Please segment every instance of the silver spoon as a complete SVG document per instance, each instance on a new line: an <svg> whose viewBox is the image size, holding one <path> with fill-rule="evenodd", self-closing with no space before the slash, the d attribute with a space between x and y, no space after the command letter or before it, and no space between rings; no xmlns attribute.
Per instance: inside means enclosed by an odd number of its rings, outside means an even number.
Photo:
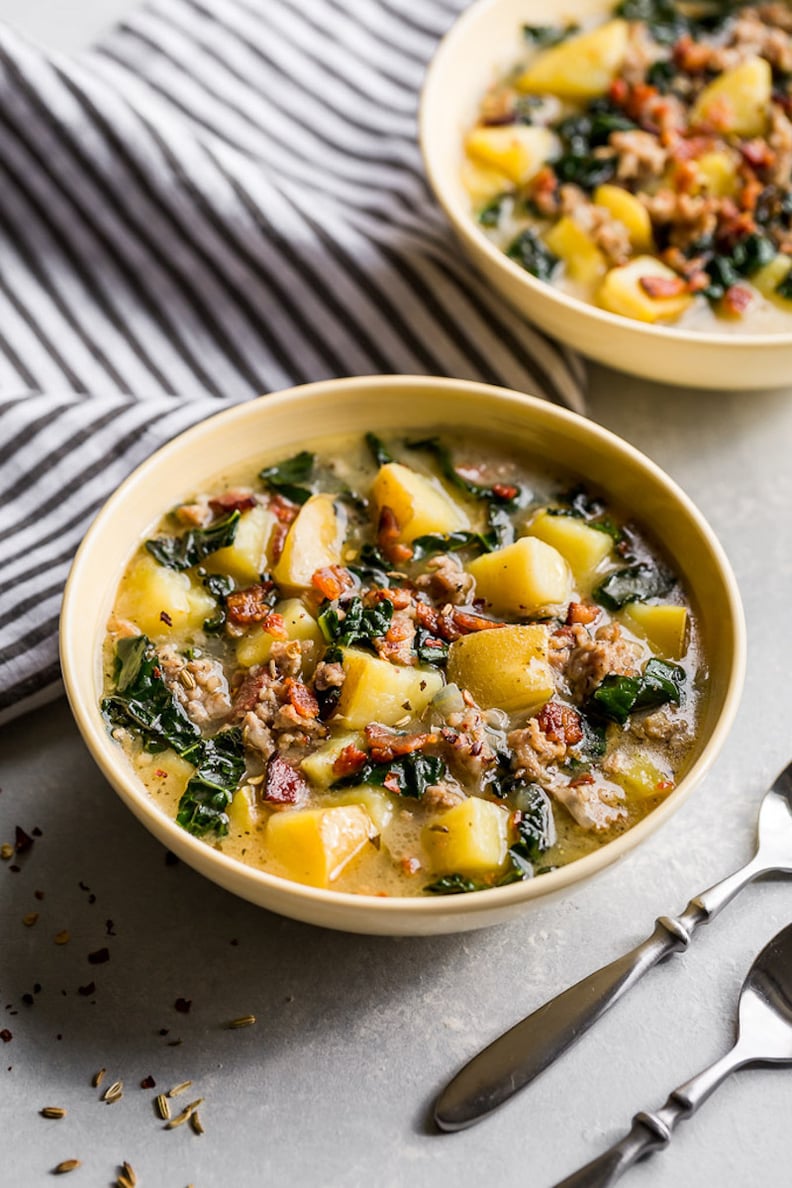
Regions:
<svg viewBox="0 0 792 1188"><path fill-rule="evenodd" d="M749 863L690 901L680 917L660 917L650 937L625 955L588 976L536 1010L489 1045L460 1070L441 1093L435 1105L434 1117L439 1128L448 1132L463 1129L486 1117L542 1072L652 968L667 956L687 948L697 928L713 919L748 884L761 875L776 873L792 874L792 762L778 776L760 804L757 850Z"/></svg>
<svg viewBox="0 0 792 1188"><path fill-rule="evenodd" d="M740 996L738 1037L732 1049L713 1064L672 1092L663 1106L656 1113L636 1113L630 1133L606 1152L559 1183L554 1188L607 1188L638 1160L668 1145L677 1124L691 1116L711 1095L732 1071L748 1065L782 1063L792 1063L792 925L788 925L766 946L755 960L744 982Z"/></svg>

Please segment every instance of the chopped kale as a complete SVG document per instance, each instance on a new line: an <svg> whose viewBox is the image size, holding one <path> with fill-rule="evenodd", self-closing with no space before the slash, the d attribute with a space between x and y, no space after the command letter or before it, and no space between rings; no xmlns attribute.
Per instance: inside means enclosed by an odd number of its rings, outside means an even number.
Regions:
<svg viewBox="0 0 792 1188"><path fill-rule="evenodd" d="M478 221L483 227L494 228L498 226L504 211L504 207L507 200L512 200L512 195L506 192L497 195L486 203L479 211L477 217Z"/></svg>
<svg viewBox="0 0 792 1188"><path fill-rule="evenodd" d="M471 549L478 553L492 551L496 546L497 542L492 534L484 534L465 531L459 531L448 534L429 534L415 538L412 543L413 553L412 560L417 561L434 554L459 551L463 549Z"/></svg>
<svg viewBox="0 0 792 1188"><path fill-rule="evenodd" d="M442 758L427 755L418 750L387 763L375 763L369 760L357 772L334 783L332 788L341 788L366 784L384 786L391 792L413 799L420 799L428 787L439 782L446 775L446 766Z"/></svg>
<svg viewBox="0 0 792 1188"><path fill-rule="evenodd" d="M235 510L203 529L191 529L180 535L158 537L145 541L145 547L160 565L179 571L185 570L199 564L213 553L232 544L235 538L241 514L239 510Z"/></svg>
<svg viewBox="0 0 792 1188"><path fill-rule="evenodd" d="M592 512L582 511L577 501L568 507L552 508L547 508L547 514L553 516L564 516L586 520L587 526L610 536L615 543L620 543L623 538L623 531L610 516L602 514L602 505L596 503L592 505L598 509Z"/></svg>
<svg viewBox="0 0 792 1188"><path fill-rule="evenodd" d="M271 488L292 502L301 505L310 498L312 491L304 485L312 477L316 456L310 451L302 451L296 455L279 463L262 469L258 476Z"/></svg>
<svg viewBox="0 0 792 1188"><path fill-rule="evenodd" d="M362 546L358 559L358 564L348 566L349 570L363 581L381 587L386 587L390 586L389 575L393 570L389 563L376 546L367 543Z"/></svg>
<svg viewBox="0 0 792 1188"><path fill-rule="evenodd" d="M670 90L677 73L676 67L673 60L660 60L652 63L646 74L646 82L650 85L655 86L661 94L667 94Z"/></svg>
<svg viewBox="0 0 792 1188"><path fill-rule="evenodd" d="M743 276L750 277L775 258L776 250L770 238L755 232L744 237L736 243L732 251L731 260L736 270Z"/></svg>
<svg viewBox="0 0 792 1188"><path fill-rule="evenodd" d="M331 602L323 608L318 617L319 626L327 642L340 647L348 647L354 644L369 644L375 638L384 636L388 631L393 615L393 603L386 598L367 609L360 598L354 597L340 607L337 602Z"/></svg>
<svg viewBox="0 0 792 1188"><path fill-rule="evenodd" d="M508 246L506 250L506 255L531 274L542 280L550 280L558 268L559 260L543 243L536 231L530 228L526 228L517 235Z"/></svg>
<svg viewBox="0 0 792 1188"><path fill-rule="evenodd" d="M515 536L515 526L506 506L493 501L489 503L487 515L489 530L483 539L489 541L491 549L504 547L509 544L513 543Z"/></svg>
<svg viewBox="0 0 792 1188"><path fill-rule="evenodd" d="M595 599L611 610L616 610L631 602L642 601L667 594L676 582L673 575L666 569L653 562L641 561L611 573L594 592Z"/></svg>
<svg viewBox="0 0 792 1188"><path fill-rule="evenodd" d="M691 31L691 23L678 9L673 0L623 0L614 11L614 15L629 21L641 21L646 23L652 37L661 44L671 45L686 33Z"/></svg>
<svg viewBox="0 0 792 1188"><path fill-rule="evenodd" d="M209 574L202 578L202 583L209 593L217 600L218 606L214 616L205 620L203 626L204 631L208 634L218 634L225 625L227 616L226 611L226 599L235 589L235 580L229 575L223 575Z"/></svg>
<svg viewBox="0 0 792 1188"><path fill-rule="evenodd" d="M228 831L229 821L226 811L245 772L244 747L241 728L236 727L222 731L203 742L200 760L194 774L190 779L180 800L176 818L177 824L198 837L210 832L223 837Z"/></svg>
<svg viewBox="0 0 792 1188"><path fill-rule="evenodd" d="M425 886L424 891L432 894L447 895L472 892L484 889L483 885L458 873L453 873L442 877L434 882Z"/></svg>
<svg viewBox="0 0 792 1188"><path fill-rule="evenodd" d="M394 461L394 457L389 451L380 438L372 432L367 432L364 439L376 465L380 467Z"/></svg>
<svg viewBox="0 0 792 1188"><path fill-rule="evenodd" d="M341 686L331 685L323 689L314 687L314 695L319 706L319 716L322 721L326 721L335 710L341 695ZM341 662L343 658L342 650L335 645L327 648L322 657L322 661L328 664Z"/></svg>
<svg viewBox="0 0 792 1188"><path fill-rule="evenodd" d="M591 713L624 725L631 714L640 710L655 708L671 702L678 704L682 698L685 679L684 670L679 666L654 658L648 661L640 677L608 675L592 694L588 708Z"/></svg>
<svg viewBox="0 0 792 1188"><path fill-rule="evenodd" d="M443 475L449 483L473 497L482 500L490 500L507 505L513 505L521 499L522 489L515 484L505 483L497 483L493 485L479 483L464 477L456 467L450 450L436 436L406 443L409 449L427 451L436 457Z"/></svg>
<svg viewBox="0 0 792 1188"><path fill-rule="evenodd" d="M434 636L423 627L417 627L414 642L414 650L420 663L427 663L437 666L441 666L445 664L448 658L449 651L448 644L444 641Z"/></svg>
<svg viewBox="0 0 792 1188"><path fill-rule="evenodd" d="M555 843L556 833L552 807L549 798L542 788L535 784L514 785L509 789L521 814L517 827L518 839L508 850L510 866L497 882L501 886L533 877L536 872L536 864L543 853Z"/></svg>
<svg viewBox="0 0 792 1188"><path fill-rule="evenodd" d="M523 24L522 28L523 36L539 48L548 48L560 43L579 31L580 26L571 22L565 26L536 26Z"/></svg>
<svg viewBox="0 0 792 1188"><path fill-rule="evenodd" d="M617 131L629 131L638 127L606 98L593 101L584 113L564 118L555 125L555 130L561 139L564 151L552 166L560 182L577 184L586 191L591 191L599 185L608 182L615 174L617 161L615 156L596 156L594 149L608 144L610 135Z"/></svg>
<svg viewBox="0 0 792 1188"><path fill-rule="evenodd" d="M792 268L776 287L775 292L781 297L788 300L792 300Z"/></svg>

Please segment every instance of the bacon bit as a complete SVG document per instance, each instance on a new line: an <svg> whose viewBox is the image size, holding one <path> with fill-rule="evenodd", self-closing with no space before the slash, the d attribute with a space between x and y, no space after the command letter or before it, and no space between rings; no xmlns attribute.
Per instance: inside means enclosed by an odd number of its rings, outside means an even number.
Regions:
<svg viewBox="0 0 792 1188"><path fill-rule="evenodd" d="M277 562L282 553L289 530L289 525L285 523L279 522L274 528L270 538L270 550L273 563Z"/></svg>
<svg viewBox="0 0 792 1188"><path fill-rule="evenodd" d="M395 620L388 629L384 637L376 644L378 653L381 657L404 666L416 665L416 656L412 649L412 642L414 635L414 629L412 621L406 616L399 620Z"/></svg>
<svg viewBox="0 0 792 1188"><path fill-rule="evenodd" d="M701 73L707 70L711 57L711 47L694 41L689 34L684 34L676 43L673 48L673 60L680 70L686 73Z"/></svg>
<svg viewBox="0 0 792 1188"><path fill-rule="evenodd" d="M675 297L685 292L687 283L680 277L643 276L639 280L639 284L651 299L659 299Z"/></svg>
<svg viewBox="0 0 792 1188"><path fill-rule="evenodd" d="M595 780L591 773L585 772L573 777L569 782L569 787L574 787L594 784Z"/></svg>
<svg viewBox="0 0 792 1188"><path fill-rule="evenodd" d="M660 779L656 786L658 792L666 792L672 790L674 786L674 782L667 779Z"/></svg>
<svg viewBox="0 0 792 1188"><path fill-rule="evenodd" d="M616 104L622 106L625 102L629 93L629 87L625 79L621 78L617 78L610 85L608 94L610 99Z"/></svg>
<svg viewBox="0 0 792 1188"><path fill-rule="evenodd" d="M764 139L756 138L742 143L739 147L740 153L746 163L753 169L765 169L771 167L775 164L777 157L776 153Z"/></svg>
<svg viewBox="0 0 792 1188"><path fill-rule="evenodd" d="M265 781L261 793L263 799L270 803L280 805L304 805L310 797L309 786L300 773L279 754L275 753L271 757L267 766Z"/></svg>
<svg viewBox="0 0 792 1188"><path fill-rule="evenodd" d="M510 501L516 498L519 493L519 488L513 484L501 483L494 483L491 488L492 493L498 499L504 501Z"/></svg>
<svg viewBox="0 0 792 1188"><path fill-rule="evenodd" d="M333 774L340 778L353 774L360 770L367 760L368 755L354 744L349 744L342 749L332 766Z"/></svg>
<svg viewBox="0 0 792 1188"><path fill-rule="evenodd" d="M401 564L409 560L413 554L413 548L399 541L400 529L394 510L387 506L383 506L380 513L377 531L377 543L382 553L391 563L396 565Z"/></svg>
<svg viewBox="0 0 792 1188"><path fill-rule="evenodd" d="M441 613L423 602L416 602L416 621L430 633L452 643L461 636L482 630L504 627L505 623L495 621L480 615L454 608L445 608Z"/></svg>
<svg viewBox="0 0 792 1188"><path fill-rule="evenodd" d="M225 515L234 511L246 511L256 506L257 501L253 493L231 490L210 499L209 506L212 512L217 516Z"/></svg>
<svg viewBox="0 0 792 1188"><path fill-rule="evenodd" d="M385 763L435 744L439 741L438 735L426 732L409 735L401 735L385 727L375 724L371 724L365 728L365 735L371 747L370 754L371 759L377 763Z"/></svg>
<svg viewBox="0 0 792 1188"><path fill-rule="evenodd" d="M325 599L332 600L339 598L345 589L351 588L354 584L351 576L346 568L336 565L320 568L314 572L311 578L311 585L322 594Z"/></svg>
<svg viewBox="0 0 792 1188"><path fill-rule="evenodd" d="M719 217L718 240L720 248L731 250L737 241L750 234L756 230L756 223L751 213L746 210L738 212L731 202L727 205L735 211L733 216L726 210L726 200L724 200Z"/></svg>
<svg viewBox="0 0 792 1188"><path fill-rule="evenodd" d="M283 642L287 641L289 637L285 624L285 620L281 614L276 612L270 612L262 622L261 625L263 630L277 640Z"/></svg>
<svg viewBox="0 0 792 1188"><path fill-rule="evenodd" d="M271 606L268 600L274 587L274 583L269 580L229 594L226 600L226 609L229 620L240 625L247 625L264 622L271 614Z"/></svg>
<svg viewBox="0 0 792 1188"><path fill-rule="evenodd" d="M436 636L440 635L440 617L439 612L427 604L421 601L416 601L416 620L420 626Z"/></svg>
<svg viewBox="0 0 792 1188"><path fill-rule="evenodd" d="M575 624L582 624L586 625L592 623L599 615L600 611L598 607L594 605L575 602L570 602L567 613L565 622L568 627Z"/></svg>
<svg viewBox="0 0 792 1188"><path fill-rule="evenodd" d="M711 279L706 271L702 270L694 273L687 279L687 290L694 294L703 291L709 287Z"/></svg>
<svg viewBox="0 0 792 1188"><path fill-rule="evenodd" d="M696 161L692 160L678 161L674 170L673 179L674 187L678 193L691 193L697 185L699 177L699 171Z"/></svg>
<svg viewBox="0 0 792 1188"><path fill-rule="evenodd" d="M314 695L302 681L289 677L284 681L284 691L288 701L300 717L308 719L316 718L319 714L319 705Z"/></svg>
<svg viewBox="0 0 792 1188"><path fill-rule="evenodd" d="M566 646L571 647L575 644L575 635L570 626L565 625L556 629L552 634L552 639L563 640Z"/></svg>
<svg viewBox="0 0 792 1188"><path fill-rule="evenodd" d="M394 588L379 588L367 591L364 597L364 601L367 606L372 606L383 601L389 601L393 604L394 610L401 610L406 609L411 605L413 598L412 592L403 586Z"/></svg>
<svg viewBox="0 0 792 1188"><path fill-rule="evenodd" d="M684 162L696 160L714 147L714 139L710 136L697 135L697 136L678 137L671 146L670 154L675 161Z"/></svg>
<svg viewBox="0 0 792 1188"><path fill-rule="evenodd" d="M454 629L460 635L468 634L489 629L505 627L505 623L491 620L486 617L457 609L450 611L450 616Z"/></svg>
<svg viewBox="0 0 792 1188"><path fill-rule="evenodd" d="M421 868L421 864L418 858L411 856L404 856L400 862L401 867L404 873L408 875L412 875L418 872Z"/></svg>
<svg viewBox="0 0 792 1188"><path fill-rule="evenodd" d="M743 211L750 212L752 217L758 201L765 188L763 183L750 168L745 167L743 171L743 185L740 194L740 205Z"/></svg>
<svg viewBox="0 0 792 1188"><path fill-rule="evenodd" d="M584 737L579 714L571 707L560 702L549 701L542 709L537 717L537 724L544 735L552 741L558 743L562 742L569 746L574 746L581 742Z"/></svg>
<svg viewBox="0 0 792 1188"><path fill-rule="evenodd" d="M398 777L393 771L392 771L388 773L383 782L384 787L393 794L398 795L401 793L401 788Z"/></svg>
<svg viewBox="0 0 792 1188"><path fill-rule="evenodd" d="M275 493L270 499L268 506L269 508L281 523L290 524L293 522L299 512L299 506L288 499L280 493Z"/></svg>
<svg viewBox="0 0 792 1188"><path fill-rule="evenodd" d="M233 716L240 720L249 712L255 708L259 701L261 692L270 682L270 677L266 666L261 666L246 675L235 694L233 701Z"/></svg>
<svg viewBox="0 0 792 1188"><path fill-rule="evenodd" d="M728 313L733 316L739 317L743 315L752 303L753 297L752 292L748 289L740 285L733 285L727 289L722 300L723 306Z"/></svg>

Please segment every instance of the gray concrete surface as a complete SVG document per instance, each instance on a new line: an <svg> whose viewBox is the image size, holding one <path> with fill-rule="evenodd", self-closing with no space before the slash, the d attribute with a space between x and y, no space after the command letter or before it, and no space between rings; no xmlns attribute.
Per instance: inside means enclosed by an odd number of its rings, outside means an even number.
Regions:
<svg viewBox="0 0 792 1188"><path fill-rule="evenodd" d="M335 1188L480 1188L481 1183L546 1188L616 1138L636 1110L658 1105L667 1092L730 1044L737 990L755 952L792 917L792 887L780 881L753 887L698 939L691 953L662 967L535 1085L488 1122L462 1135L438 1136L427 1125L427 1107L446 1077L484 1042L556 992L643 936L657 914L672 911L750 854L756 805L766 784L791 755L788 606L792 583L790 532L792 405L784 394L723 396L663 389L596 370L591 414L645 450L681 482L716 527L736 568L747 610L750 647L747 687L736 726L713 772L673 821L647 845L568 903L531 909L515 924L476 934L427 940L364 938L324 932L278 918L230 897L182 866L166 866L163 849L124 810L89 759L62 701L0 731L0 841L12 838L14 825L43 830L17 872L0 868L0 1024L14 1034L0 1049L0 1184L43 1185L52 1166L71 1156L84 1161L73 1183L107 1185L119 1160L129 1159L144 1186L213 1188L254 1185ZM789 1113L792 1072L756 1070L738 1074L675 1138L671 1149L631 1173L638 1187L735 1188L789 1186L792 1146ZM203 1096L204 1137L183 1128L165 1133L140 1080L151 1075L160 1090L192 1078L189 1096ZM90 1077L101 1066L126 1084L123 1100L101 1105ZM257 1027L232 1033L223 1022L248 1012L257 1015ZM36 1112L45 1104L66 1107L66 1119L46 1122ZM92 966L87 955L107 946L110 961ZM193 1000L189 1015L173 1008L179 997ZM65 946L53 943L62 928L72 935ZM40 914L32 928L21 921L31 910Z"/></svg>

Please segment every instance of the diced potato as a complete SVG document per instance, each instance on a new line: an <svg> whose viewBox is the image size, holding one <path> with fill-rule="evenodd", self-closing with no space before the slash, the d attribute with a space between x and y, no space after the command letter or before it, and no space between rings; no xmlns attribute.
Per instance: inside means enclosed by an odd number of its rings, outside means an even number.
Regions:
<svg viewBox="0 0 792 1188"><path fill-rule="evenodd" d="M539 126L519 125L476 127L468 134L465 144L468 155L477 162L497 170L518 186L531 179L547 161L558 156L559 144L557 136L547 128Z"/></svg>
<svg viewBox="0 0 792 1188"><path fill-rule="evenodd" d="M628 796L639 800L648 799L668 793L674 786L673 780L656 766L648 757L636 755L626 756L617 754L613 756L609 765L609 776L624 789Z"/></svg>
<svg viewBox="0 0 792 1188"><path fill-rule="evenodd" d="M436 669L394 665L367 652L353 648L345 648L343 652L343 666L346 674L334 719L354 730L362 729L371 722L392 725L407 715L419 715L443 685L443 678Z"/></svg>
<svg viewBox="0 0 792 1188"><path fill-rule="evenodd" d="M246 786L237 790L227 810L231 831L250 832L255 828L259 820L254 801L250 792Z"/></svg>
<svg viewBox="0 0 792 1188"><path fill-rule="evenodd" d="M653 605L637 602L628 604L624 609L623 616L626 627L647 639L654 653L665 659L678 660L683 656L686 649L687 617L687 608L677 605Z"/></svg>
<svg viewBox="0 0 792 1188"><path fill-rule="evenodd" d="M619 72L625 57L628 43L628 24L623 20L615 19L539 53L515 82L520 91L537 94L552 93L563 100L591 99L604 95Z"/></svg>
<svg viewBox="0 0 792 1188"><path fill-rule="evenodd" d="M195 772L195 767L171 748L152 756L145 753L141 758L150 759L151 763L147 768L147 782L152 771L162 790L175 798L179 798L183 792L189 780Z"/></svg>
<svg viewBox="0 0 792 1188"><path fill-rule="evenodd" d="M521 615L527 615L568 601L572 587L572 579L568 564L557 549L534 536L526 536L503 548L480 556L469 563L468 570L476 581L476 593L498 609Z"/></svg>
<svg viewBox="0 0 792 1188"><path fill-rule="evenodd" d="M792 309L792 302L789 298L785 298L776 292L778 285L786 278L792 267L792 257L783 254L779 254L751 277L751 283L766 297L788 310Z"/></svg>
<svg viewBox="0 0 792 1188"><path fill-rule="evenodd" d="M337 778L333 772L333 765L345 747L352 745L359 746L363 738L358 732L345 732L329 739L315 750L304 757L300 764L301 771L316 787L327 788Z"/></svg>
<svg viewBox="0 0 792 1188"><path fill-rule="evenodd" d="M466 191L475 205L480 205L488 202L500 194L511 189L513 184L507 176L498 170L483 165L466 157L462 164L461 171L462 181Z"/></svg>
<svg viewBox="0 0 792 1188"><path fill-rule="evenodd" d="M241 513L233 544L210 555L202 564L211 573L229 574L243 587L259 580L260 575L270 567L267 552L272 532L277 522L276 516L262 504Z"/></svg>
<svg viewBox="0 0 792 1188"><path fill-rule="evenodd" d="M273 576L278 584L286 593L295 594L310 588L312 575L319 569L341 563L346 522L346 518L341 505L337 504L333 495L324 493L311 496L301 508L290 528L281 554L273 570Z"/></svg>
<svg viewBox="0 0 792 1188"><path fill-rule="evenodd" d="M394 799L385 789L368 785L360 785L347 789L332 793L332 804L337 805L359 805L364 808L379 833L385 829L392 819L394 812Z"/></svg>
<svg viewBox="0 0 792 1188"><path fill-rule="evenodd" d="M577 582L582 585L588 585L598 567L611 552L613 542L608 534L591 527L578 518L564 515L554 515L543 508L534 518L526 531L556 549L567 561Z"/></svg>
<svg viewBox="0 0 792 1188"><path fill-rule="evenodd" d="M735 159L727 153L722 151L713 151L703 155L695 162L697 174L693 192L705 191L713 197L731 197L736 193L738 186L737 163Z"/></svg>
<svg viewBox="0 0 792 1188"><path fill-rule="evenodd" d="M707 125L717 131L744 137L761 136L766 132L772 91L772 70L768 61L760 57L748 59L732 69L722 73L701 92L693 107L690 117L691 124Z"/></svg>
<svg viewBox="0 0 792 1188"><path fill-rule="evenodd" d="M408 543L421 535L430 534L445 534L470 528L470 521L465 511L445 490L438 481L425 476L400 463L392 462L382 466L378 472L371 489L371 499L377 515L385 505L392 510L399 526L401 539Z"/></svg>
<svg viewBox="0 0 792 1188"><path fill-rule="evenodd" d="M468 691L482 708L500 707L508 712L535 713L551 698L555 686L552 670L547 660L548 632L544 626L533 624L489 629L461 637L449 646L448 679Z"/></svg>
<svg viewBox="0 0 792 1188"><path fill-rule="evenodd" d="M498 872L505 863L509 838L509 811L503 806L472 796L442 814L423 830L422 840L434 873L459 873L466 876L477 876Z"/></svg>
<svg viewBox="0 0 792 1188"><path fill-rule="evenodd" d="M613 268L606 275L597 293L597 301L600 306L616 314L650 323L675 319L687 309L693 299L691 295L685 292L667 297L651 297L641 285L641 279L647 277L677 280L676 274L659 260L649 256L639 256L624 265Z"/></svg>
<svg viewBox="0 0 792 1188"><path fill-rule="evenodd" d="M606 259L591 238L576 221L573 217L568 215L562 217L544 236L545 242L550 251L561 259L570 278L585 284L594 284L606 272Z"/></svg>
<svg viewBox="0 0 792 1188"><path fill-rule="evenodd" d="M274 608L274 612L282 616L289 640L309 640L315 642L318 648L324 641L318 623L298 598L290 598L277 603ZM256 626L238 639L236 647L237 660L243 666L248 668L265 662L269 659L274 639L272 635L260 626Z"/></svg>
<svg viewBox="0 0 792 1188"><path fill-rule="evenodd" d="M216 609L216 602L203 587L195 584L187 573L175 571L161 565L150 555L142 554L134 562L121 584L115 611L117 617L130 620L145 634L153 638L173 636L201 629L205 620L213 615Z"/></svg>
<svg viewBox="0 0 792 1188"><path fill-rule="evenodd" d="M611 215L627 229L632 247L638 252L651 252L653 248L653 239L651 221L648 211L637 197L621 186L606 183L598 186L594 191L593 200L595 204L608 210Z"/></svg>
<svg viewBox="0 0 792 1188"><path fill-rule="evenodd" d="M341 874L343 870L377 832L368 814L360 804L319 809L289 810L274 812L267 823L266 838L269 854L286 872L288 877L297 882L318 887L326 887Z"/></svg>

